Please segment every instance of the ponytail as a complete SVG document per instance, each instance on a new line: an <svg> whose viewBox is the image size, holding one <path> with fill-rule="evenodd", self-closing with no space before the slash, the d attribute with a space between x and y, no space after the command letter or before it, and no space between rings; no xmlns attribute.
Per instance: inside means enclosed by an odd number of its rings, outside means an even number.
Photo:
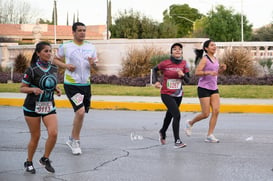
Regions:
<svg viewBox="0 0 273 181"><path fill-rule="evenodd" d="M43 50L45 46L51 46L50 43L43 41L38 43L37 42L36 47L32 56L30 64L33 65L35 65L37 61L39 58L40 57L36 54L39 53Z"/></svg>
<svg viewBox="0 0 273 181"><path fill-rule="evenodd" d="M204 50L202 49L195 49L194 51L196 56L195 59L195 66L197 66L202 58L203 56L203 54Z"/></svg>

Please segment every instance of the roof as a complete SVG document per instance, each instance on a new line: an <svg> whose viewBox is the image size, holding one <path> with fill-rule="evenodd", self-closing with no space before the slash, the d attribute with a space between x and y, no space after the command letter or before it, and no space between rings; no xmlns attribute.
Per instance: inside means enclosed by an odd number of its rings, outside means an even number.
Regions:
<svg viewBox="0 0 273 181"><path fill-rule="evenodd" d="M22 40L27 39L34 39L34 33L33 33L35 30L40 32L41 34L41 39L54 39L55 35L55 27L54 25L42 24L0 24L0 38L9 38ZM86 34L86 39L91 39L95 40L104 39L105 35L106 27L106 25L89 25L91 26L86 26L87 29ZM57 39L62 40L72 39L73 38L72 33L72 26L60 25L56 25L56 35Z"/></svg>

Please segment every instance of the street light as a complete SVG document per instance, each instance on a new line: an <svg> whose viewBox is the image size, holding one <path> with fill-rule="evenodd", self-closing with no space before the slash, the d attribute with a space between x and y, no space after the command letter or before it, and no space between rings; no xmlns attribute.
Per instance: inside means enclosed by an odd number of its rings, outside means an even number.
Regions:
<svg viewBox="0 0 273 181"><path fill-rule="evenodd" d="M109 37L109 21L108 23L109 19L109 11L108 13L109 9L109 5L108 0L106 1L107 3L107 7L106 12L107 10L106 16L107 14L106 19L106 32L107 30L106 34L107 38L106 38L108 41Z"/></svg>
<svg viewBox="0 0 273 181"><path fill-rule="evenodd" d="M243 0L241 0L241 42L244 42L244 35L243 30L244 32L243 23Z"/></svg>
<svg viewBox="0 0 273 181"><path fill-rule="evenodd" d="M176 17L184 19L194 24L194 21L191 20L183 16L178 16Z"/></svg>
<svg viewBox="0 0 273 181"><path fill-rule="evenodd" d="M54 20L54 43L56 46L56 20L57 22L56 17L57 19L56 12L56 0L54 0L54 8L53 13L54 11L54 18L53 16Z"/></svg>

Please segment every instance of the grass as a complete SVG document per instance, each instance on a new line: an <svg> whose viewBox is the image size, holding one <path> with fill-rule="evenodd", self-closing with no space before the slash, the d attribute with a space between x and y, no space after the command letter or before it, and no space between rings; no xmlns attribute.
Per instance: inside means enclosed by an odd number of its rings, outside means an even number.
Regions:
<svg viewBox="0 0 273 181"><path fill-rule="evenodd" d="M273 86L265 85L266 86L246 85L219 85L219 89L221 97L226 98L254 98L269 99L273 99ZM160 94L159 90L151 86L143 87L121 86L117 85L101 84L92 84L92 95L100 95L123 96L159 96ZM8 92L19 93L20 83L11 83L9 84L0 84L0 92ZM196 86L186 85L184 88L184 97L197 97L197 93ZM64 93L62 84L60 84L60 87Z"/></svg>

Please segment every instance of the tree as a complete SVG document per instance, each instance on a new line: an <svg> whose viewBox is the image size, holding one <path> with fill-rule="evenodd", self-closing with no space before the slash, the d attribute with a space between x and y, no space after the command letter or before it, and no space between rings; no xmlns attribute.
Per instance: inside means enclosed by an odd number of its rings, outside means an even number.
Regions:
<svg viewBox="0 0 273 181"><path fill-rule="evenodd" d="M195 21L194 26L194 30L192 34L192 37L199 38L206 38L209 36L205 33L204 28L206 26L206 22L208 21L206 16L203 16L202 18Z"/></svg>
<svg viewBox="0 0 273 181"><path fill-rule="evenodd" d="M162 38L173 38L177 37L178 28L177 27L173 21L171 19L169 15L168 17L168 10L165 10L163 13L163 22L159 24L159 37Z"/></svg>
<svg viewBox="0 0 273 181"><path fill-rule="evenodd" d="M199 13L197 9L189 7L189 5L188 4L184 4L182 5L171 5L168 10L165 10L165 12L163 14L164 17L163 22L167 21L171 21L173 23L177 26L177 36L175 37L186 37L191 35L193 31L194 23L196 20L201 18L202 16L203 15Z"/></svg>
<svg viewBox="0 0 273 181"><path fill-rule="evenodd" d="M254 32L252 37L252 41L273 41L273 24L268 24L270 25L264 26L258 29Z"/></svg>
<svg viewBox="0 0 273 181"><path fill-rule="evenodd" d="M38 16L36 11L31 9L31 7L29 3L16 0L10 0L2 1L0 0L0 23L5 24L27 24L33 22L35 22Z"/></svg>
<svg viewBox="0 0 273 181"><path fill-rule="evenodd" d="M222 5L218 5L215 9L216 10L212 10L208 13L207 18L204 25L204 33L210 38L214 40L215 41L240 41L241 39L241 15L239 14L234 14L234 10L232 9L227 9ZM249 24L245 16L243 16L244 22L244 40L250 40L251 36L251 33L252 25Z"/></svg>
<svg viewBox="0 0 273 181"><path fill-rule="evenodd" d="M140 12L135 12L131 9L129 12L125 10L122 14L122 12L119 13L119 17L115 19L114 24L110 25L111 37L114 38L127 38L132 39L153 38L158 38L158 31L159 33L158 27L158 23L139 13Z"/></svg>
<svg viewBox="0 0 273 181"><path fill-rule="evenodd" d="M67 11L67 20L66 24L68 27L69 23L69 16Z"/></svg>
<svg viewBox="0 0 273 181"><path fill-rule="evenodd" d="M58 24L58 20L57 22L58 18L57 13L58 15L57 11L57 7L56 0L54 0L54 4L52 14L52 24L55 24L55 22L57 26Z"/></svg>

